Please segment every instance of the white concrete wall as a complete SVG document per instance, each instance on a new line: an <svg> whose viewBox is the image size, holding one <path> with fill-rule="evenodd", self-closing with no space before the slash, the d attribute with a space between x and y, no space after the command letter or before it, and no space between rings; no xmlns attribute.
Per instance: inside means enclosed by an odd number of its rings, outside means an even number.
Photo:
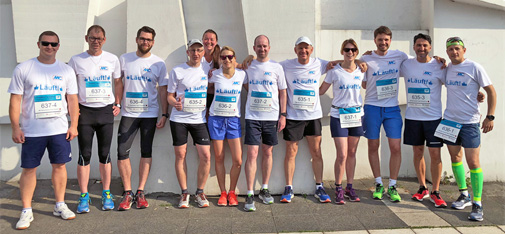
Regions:
<svg viewBox="0 0 505 234"><path fill-rule="evenodd" d="M32 0L0 0L0 54L0 88L5 91L0 94L0 126L0 180L18 180L20 173L20 145L12 143L10 123L8 116L8 96L6 92L12 71L18 62L37 56L36 38L43 30L55 30L60 36L62 44L57 58L66 62L72 55L82 52L86 47L83 37L91 24L101 24L106 30L107 42L103 48L119 56L136 48L134 40L137 29L144 25L152 26L157 32L153 53L164 59L169 69L178 64L186 61L185 46L188 38L201 38L204 30L212 27L219 35L219 45L231 45L236 50L239 60L252 53L253 39L260 34L268 35L271 41L270 58L279 61L295 57L293 50L294 42L298 36L308 36L315 44L314 56L327 60L340 59L339 48L344 39L353 38L357 41L362 53L375 48L373 41L373 30L380 25L388 25L393 31L392 49L399 49L413 56L412 37L419 32L428 33L434 37L433 54L447 58L444 43L447 37L457 35L462 37L467 46L467 57L482 64L486 69L499 95L494 132L482 136L481 159L485 181L505 181L503 148L498 147L501 141L498 134L504 130L504 108L501 96L505 87L502 77L505 72L505 58L499 55L505 48L505 16L503 8L471 5L447 0L433 0L421 1L411 0L363 1L341 0L278 0L238 1L172 0L168 1L114 0L82 0L76 1L52 0L50 4ZM154 162L146 190L150 192L162 191L179 192L173 165L174 159L170 130L168 126L156 132L154 144ZM313 193L314 182L307 145L303 139L300 144L294 181L296 192ZM324 179L332 181L335 147L330 136L328 111L331 100L331 92L321 98L324 108L322 148L325 162ZM282 192L284 181L283 161L285 145L280 134L280 144L274 148L274 165L270 187L274 193ZM372 177L368 163L366 139L362 138L359 146L356 178ZM196 190L196 179L197 159L194 147L188 147L188 184L191 191ZM415 176L410 147L402 146L403 160L399 176ZM133 186L137 184L139 141L138 137L132 146ZM381 151L383 177L389 175L387 141L383 139ZM213 165L206 189L209 194L219 193ZM46 156L38 170L38 178L50 178L50 166ZM91 165L91 177L97 179L99 175L97 158L94 154ZM443 151L444 171L451 175L449 156L445 147ZM76 162L72 161L67 167L69 178L76 178ZM246 192L245 177L242 171L238 186L239 191ZM400 85L400 103L405 104L404 86ZM116 136L114 136L111 156L116 159ZM78 155L77 140L72 142L73 155ZM113 176L118 177L116 161L113 160ZM228 156L225 167L230 168L232 160ZM482 104L482 112L486 112L486 105ZM259 189L259 171L256 184ZM246 162L245 150L242 158Z"/></svg>

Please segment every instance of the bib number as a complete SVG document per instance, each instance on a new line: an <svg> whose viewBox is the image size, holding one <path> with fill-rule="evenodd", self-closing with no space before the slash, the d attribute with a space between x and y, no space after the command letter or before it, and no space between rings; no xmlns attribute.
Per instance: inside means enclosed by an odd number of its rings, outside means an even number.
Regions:
<svg viewBox="0 0 505 234"><path fill-rule="evenodd" d="M148 99L148 93L146 92L127 92L126 95L126 108L131 112L147 112L149 108Z"/></svg>
<svg viewBox="0 0 505 234"><path fill-rule="evenodd" d="M262 92L252 91L251 93L250 110L254 111L269 112L272 110L272 96L271 92Z"/></svg>
<svg viewBox="0 0 505 234"><path fill-rule="evenodd" d="M352 107L348 108L339 108L339 115L341 126L341 128L349 128L358 127L362 126L361 119L361 107Z"/></svg>
<svg viewBox="0 0 505 234"><path fill-rule="evenodd" d="M86 82L86 102L90 103L97 102L107 102L109 101L112 94L111 90L112 91L110 82L106 81L90 81Z"/></svg>
<svg viewBox="0 0 505 234"><path fill-rule="evenodd" d="M459 133L463 125L456 122L448 120L442 120L439 125L438 125L434 135L435 136L448 141L455 143L457 139Z"/></svg>
<svg viewBox="0 0 505 234"><path fill-rule="evenodd" d="M62 98L61 94L49 94L45 95L35 95L34 99L35 109L35 117L38 118L48 118L57 117L61 115L62 113Z"/></svg>
<svg viewBox="0 0 505 234"><path fill-rule="evenodd" d="M183 110L184 112L188 112L195 113L204 111L206 106L206 101L207 93L205 92L185 92L184 103Z"/></svg>
<svg viewBox="0 0 505 234"><path fill-rule="evenodd" d="M315 91L311 90L296 90L295 88L293 96L293 106L295 109L308 110L313 110L314 108L315 103L316 99L315 95Z"/></svg>
<svg viewBox="0 0 505 234"><path fill-rule="evenodd" d="M396 96L398 88L397 78L393 78L393 79L380 80L376 81L376 84L378 99L383 99L392 97Z"/></svg>
<svg viewBox="0 0 505 234"><path fill-rule="evenodd" d="M426 108L430 107L430 89L428 88L408 88L408 97L407 95L408 101L408 107L415 107Z"/></svg>
<svg viewBox="0 0 505 234"><path fill-rule="evenodd" d="M213 110L215 115L220 116L235 116L237 111L237 97L231 96L215 96L214 105L212 106L214 106Z"/></svg>

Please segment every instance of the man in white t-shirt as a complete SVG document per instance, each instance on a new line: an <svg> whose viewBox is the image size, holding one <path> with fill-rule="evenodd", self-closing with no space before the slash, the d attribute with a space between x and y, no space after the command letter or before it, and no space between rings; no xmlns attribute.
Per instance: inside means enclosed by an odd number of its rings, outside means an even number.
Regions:
<svg viewBox="0 0 505 234"><path fill-rule="evenodd" d="M247 70L247 77L244 82L244 86L248 91L246 106L246 128L245 143L247 146L247 158L245 166L245 171L247 183L247 194L246 203L244 209L248 211L253 211L256 209L254 203L254 183L257 166L257 159L260 143L262 150L262 187L259 193L259 196L265 204L272 204L274 199L269 192L268 187L273 161L272 156L273 146L278 144L277 133L284 129L287 115L286 110L286 84L284 72L282 66L276 62L269 59L268 55L270 48L269 38L264 35L260 35L255 38L253 48L257 57L251 64Z"/></svg>
<svg viewBox="0 0 505 234"><path fill-rule="evenodd" d="M468 219L475 221L483 221L483 210L481 201L483 184L483 176L479 158L480 148L480 128L486 133L493 130L494 120L494 114L496 106L496 92L484 68L479 64L471 60L464 57L466 50L465 46L461 38L457 37L451 37L446 42L447 53L451 61L447 68L445 83L447 90L447 102L444 117L437 131L440 137L444 139L451 156L453 173L461 194L457 200L450 206L455 209L463 209L467 206L472 206L472 210ZM477 96L481 87L487 92L487 114L480 127L481 114ZM463 156L462 148L464 148L467 163L470 170L470 175L473 194L473 203L466 185L466 175L462 160Z"/></svg>
<svg viewBox="0 0 505 234"><path fill-rule="evenodd" d="M388 189L388 195L393 202L399 202L401 199L396 189L396 185L401 163L401 131L403 123L398 101L398 94L399 72L401 64L409 57L405 53L398 50L388 50L391 42L392 34L391 30L385 26L381 26L374 31L374 41L378 49L373 51L371 55L365 55L360 59L368 64L368 68L361 86L366 89L363 127L365 136L368 140L368 151L369 159L376 185L376 189L373 193L374 199L382 199L384 192L384 188L381 177L379 152L381 124L383 125L388 139L390 154L390 179Z"/></svg>
<svg viewBox="0 0 505 234"><path fill-rule="evenodd" d="M436 207L446 207L447 205L440 195L439 187L442 169L441 152L441 148L443 145L443 140L435 136L435 131L442 118L442 114L441 91L445 75L445 70L441 68L436 59L429 56L431 49L431 36L420 33L414 37L414 44L413 48L416 54L416 58L411 58L403 62L400 69L401 75L405 80L407 95L407 105L405 117L404 144L408 145L412 145L414 165L420 187L416 194L412 195L412 199L419 201L429 197ZM426 179L425 174L426 167L424 159L424 143L428 148L431 161L432 190L431 195L426 186Z"/></svg>
<svg viewBox="0 0 505 234"><path fill-rule="evenodd" d="M114 209L114 202L110 193L111 169L110 147L112 142L114 117L118 115L120 111L119 107L113 105L115 101L112 84L113 80L121 78L121 72L118 58L113 54L102 50L102 46L106 43L105 31L100 25L93 25L88 30L85 39L88 44L88 50L72 57L68 63L74 70L77 77L77 82L79 90L79 107L80 113L79 117L78 132L79 154L77 172L77 176L81 193L77 209L77 213L86 213L90 211L89 207L90 199L88 192L88 184L90 172L90 161L92 154L93 139L96 132L98 146L98 152L100 172L102 180L102 210L110 210Z"/></svg>
<svg viewBox="0 0 505 234"><path fill-rule="evenodd" d="M206 102L208 86L208 77L202 66L201 61L204 54L203 43L197 39L191 39L187 45L187 54L189 57L189 61L174 67L169 76L167 91L168 93L168 103L173 106L170 118L170 124L175 154L175 170L181 190L181 196L178 208L188 208L190 195L188 191L187 180L186 157L188 132L192 137L198 153L199 163L197 175L197 189L195 195L195 199L199 207L204 208L210 205L204 192L204 188L210 172L210 160L211 156L210 149L210 139L206 123Z"/></svg>
<svg viewBox="0 0 505 234"><path fill-rule="evenodd" d="M78 135L77 126L79 116L76 78L72 68L56 59L56 54L60 46L58 35L51 31L44 31L38 38L39 55L16 66L8 90L11 94L9 112L12 130L12 138L14 142L22 144L21 161L20 194L23 208L19 220L16 225L16 229L26 229L34 219L32 209L32 200L37 181L37 169L47 148L52 168L52 180L56 204L52 215L59 216L66 220L75 219L75 214L69 210L64 201L67 179L67 173L65 163L71 161L71 150L70 141ZM69 126L67 115L69 113L71 122Z"/></svg>
<svg viewBox="0 0 505 234"><path fill-rule="evenodd" d="M136 43L138 48L136 52L123 54L120 58L120 62L122 75L122 79L116 79L115 84L116 106L122 108L121 112L122 116L118 130L118 169L122 179L124 189L123 198L117 210L128 210L134 201L138 209L146 208L149 206L144 193L144 187L147 181L152 161L152 148L153 140L156 128L163 128L168 117L167 108L168 108L166 87L168 83L166 66L163 60L150 52L151 49L154 44L155 30L147 26L144 26L137 31ZM129 157L131 146L138 130L140 130L140 139L141 156L139 166L139 183L137 191L134 196L131 185L131 177L132 171ZM158 91L162 114L161 119L157 122L159 110L158 97Z"/></svg>
<svg viewBox="0 0 505 234"><path fill-rule="evenodd" d="M285 190L281 198L281 202L290 202L294 195L293 190L293 179L295 168L295 161L298 150L298 145L299 141L306 137L312 160L312 166L316 182L316 191L314 195L321 202L331 202L330 196L327 195L322 184L323 170L323 162L321 150L321 135L322 127L321 123L322 111L319 96L319 82L321 75L326 73L326 68L328 61L310 57L313 51L313 47L312 43L308 37L299 37L295 43L294 51L298 58L282 61L281 64L285 73L287 89L287 109L286 126L283 131L283 137L286 142L286 153L284 163L284 170L286 183Z"/></svg>

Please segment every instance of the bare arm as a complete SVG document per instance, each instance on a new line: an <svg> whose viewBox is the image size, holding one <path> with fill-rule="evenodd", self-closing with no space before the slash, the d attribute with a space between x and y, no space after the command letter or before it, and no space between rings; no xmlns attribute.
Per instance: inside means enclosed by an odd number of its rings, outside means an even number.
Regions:
<svg viewBox="0 0 505 234"><path fill-rule="evenodd" d="M11 124L12 132L12 138L13 142L18 143L24 143L25 139L24 134L20 127L19 121L21 106L22 99L22 95L18 94L11 94L9 108L9 115Z"/></svg>
<svg viewBox="0 0 505 234"><path fill-rule="evenodd" d="M180 98L177 98L176 100L176 94L174 93L168 93L167 98L169 105L173 106L174 107L179 111L183 110L182 109L182 103Z"/></svg>
<svg viewBox="0 0 505 234"><path fill-rule="evenodd" d="M167 114L168 111L167 86L158 86L158 90L160 103L161 104L162 114ZM156 126L159 129L163 128L165 125L167 118L166 116L162 116L158 122Z"/></svg>
<svg viewBox="0 0 505 234"><path fill-rule="evenodd" d="M367 82L366 81L362 81L362 88L365 89L366 89L366 86Z"/></svg>
<svg viewBox="0 0 505 234"><path fill-rule="evenodd" d="M77 128L79 116L78 98L77 94L67 94L66 96L68 105L68 109L70 117L71 122L70 127L67 132L66 139L69 141L73 140L78 134Z"/></svg>
<svg viewBox="0 0 505 234"><path fill-rule="evenodd" d="M323 82L321 86L319 88L319 95L324 95L328 89L331 85L331 83Z"/></svg>
<svg viewBox="0 0 505 234"><path fill-rule="evenodd" d="M282 89L284 90L279 90L279 99L280 109L280 113L286 113L287 98L287 94L286 89ZM282 115L279 117L278 126L278 132L282 131L284 129L286 121L286 117Z"/></svg>
<svg viewBox="0 0 505 234"><path fill-rule="evenodd" d="M493 85L490 85L483 88L486 92L488 97L487 100L488 107L487 111L487 115L494 115L496 106L497 95ZM494 126L494 121L488 120L490 119L485 118L482 125L481 129L483 129L483 133L486 133L492 131Z"/></svg>
<svg viewBox="0 0 505 234"><path fill-rule="evenodd" d="M120 104L122 100L123 94L123 88L124 88L122 79L124 78L114 79L115 89L115 103Z"/></svg>

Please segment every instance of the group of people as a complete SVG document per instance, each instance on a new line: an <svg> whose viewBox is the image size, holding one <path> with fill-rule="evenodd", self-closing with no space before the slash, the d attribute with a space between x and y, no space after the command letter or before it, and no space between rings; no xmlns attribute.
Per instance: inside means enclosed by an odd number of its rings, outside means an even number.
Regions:
<svg viewBox="0 0 505 234"><path fill-rule="evenodd" d="M268 187L272 166L272 149L278 143L277 134L282 131L286 146L284 165L286 185L280 201L290 203L294 196L293 179L299 142L305 137L309 147L315 180L315 196L322 204L332 200L323 187L323 160L321 151L322 109L319 96L333 86L330 127L337 153L334 165L336 204L345 204L345 197L355 202L360 200L352 185L355 171L357 146L361 136L367 137L369 160L375 180L374 199L382 199L385 193L394 203L401 200L396 188L401 161L401 131L403 123L398 100L399 77L404 76L408 100L405 120L404 143L413 146L415 167L421 187L412 198L420 201L429 197L436 207L447 207L438 190L442 167L440 149L444 143L448 146L453 170L461 195L451 206L457 209L473 206L469 219L483 221L481 197L483 178L479 162L480 130L479 90L482 86L487 94L488 113L481 126L485 134L493 129L496 94L490 80L482 66L464 57L467 48L459 37L450 37L445 44L451 62L446 69L444 59L430 57L431 37L424 34L415 35L413 43L416 56L410 58L403 52L389 49L393 32L383 25L375 30L373 39L378 49L363 55L358 61L359 45L352 39L344 40L340 50L343 60L331 61L311 57L314 47L308 36L296 39L294 50L297 57L278 63L269 59L270 43L268 36L260 35L255 38L253 48L256 55L250 56L241 64L237 64L235 50L229 46L219 47L217 33L210 29L204 32L202 40L192 38L187 45L188 62L175 66L169 73L163 60L150 52L155 42L156 31L148 26L141 27L136 35L137 50L118 57L101 49L106 41L105 31L100 25L92 25L84 38L89 46L88 50L72 57L67 65L55 58L60 45L59 36L51 31L44 31L38 38L39 56L22 63L15 68L8 91L11 95L9 112L11 121L13 142L22 143L20 189L23 208L16 229L27 229L33 219L31 202L36 184L36 170L46 149L53 169L52 176L56 203L53 214L64 219L74 219L75 215L64 202L67 176L65 164L71 160L70 141L78 135L79 151L77 173L81 193L76 213L89 213L90 197L88 191L93 138L97 135L99 164L102 186L102 210L115 209L114 196L110 193L111 169L110 147L113 135L114 116L121 115L117 136L117 163L124 190L117 210L128 210L135 203L138 209L149 207L144 191L152 162L152 148L155 131L164 127L169 117L175 156L175 170L181 190L179 208L189 208L190 193L188 189L186 160L188 132L191 135L199 157L195 200L199 207L210 206L204 191L211 164L211 143L214 151L216 175L221 192L218 206L238 206L236 188L242 165L241 91L246 89L244 143L247 147L245 170L247 193L244 210L255 211L254 186L258 156L261 148L261 187L258 196L264 204L274 203ZM385 130L390 149L389 184L386 190L381 177L379 152L381 125ZM140 129L140 143L139 184L134 194L131 183L132 169L129 157L133 140ZM429 148L433 185L431 194L425 184L424 143ZM229 186L227 191L224 146L225 139L229 144L232 160ZM468 192L463 164L463 147L470 170L473 200ZM442 117L441 88L444 83L447 89L447 107ZM362 88L367 89L364 104L360 93ZM347 185L344 190L342 183L345 172ZM320 85L320 78L325 74L325 80Z"/></svg>

